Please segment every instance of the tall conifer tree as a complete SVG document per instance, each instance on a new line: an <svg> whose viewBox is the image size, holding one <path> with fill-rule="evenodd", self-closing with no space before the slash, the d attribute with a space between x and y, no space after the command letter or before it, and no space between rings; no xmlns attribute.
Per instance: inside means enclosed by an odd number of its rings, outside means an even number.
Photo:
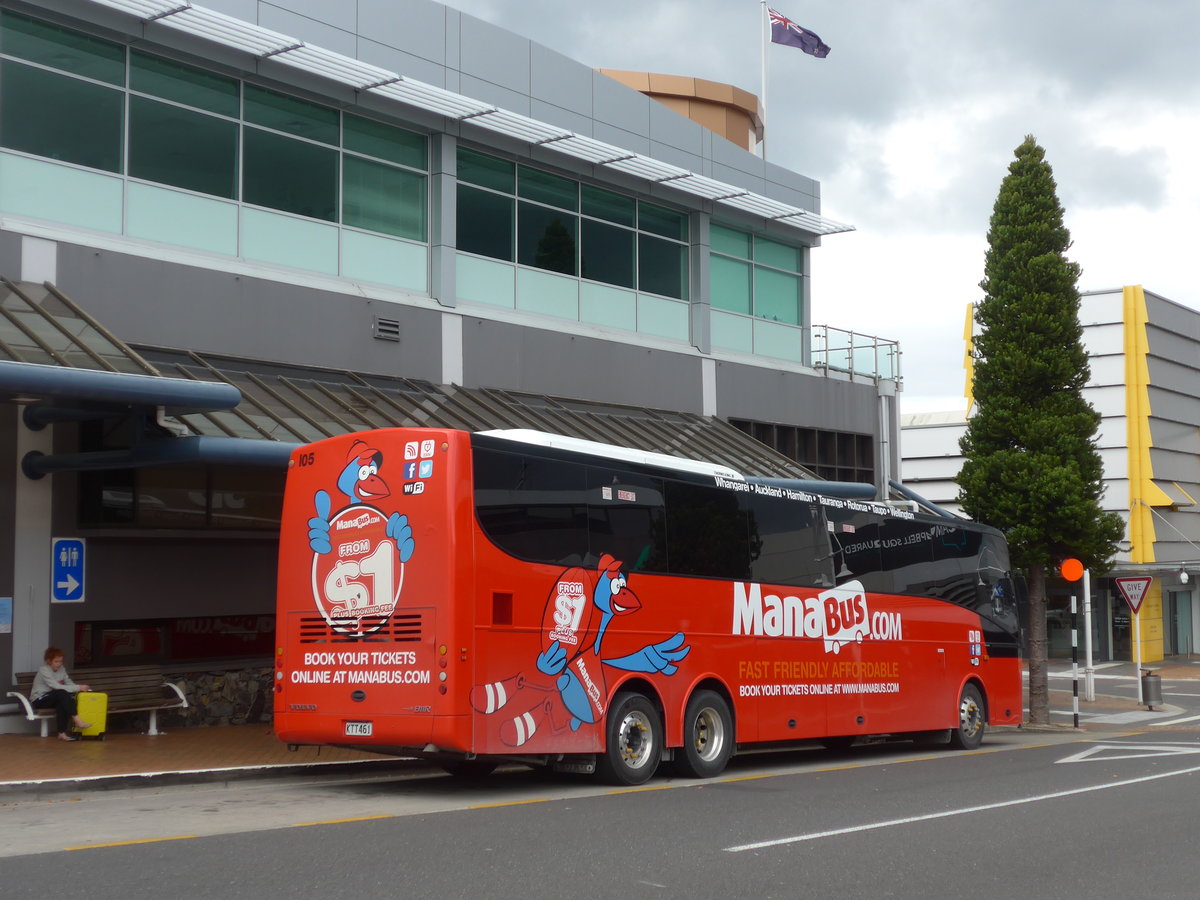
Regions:
<svg viewBox="0 0 1200 900"><path fill-rule="evenodd" d="M959 445L966 460L958 478L965 513L1005 532L1015 566L1026 571L1029 589L1029 660L1030 722L1045 723L1050 719L1046 662L1046 578L1062 558L1077 557L1092 570L1105 571L1125 530L1120 516L1102 511L1102 466L1094 440L1100 417L1081 395L1090 373L1079 321L1078 265L1065 257L1071 243L1050 165L1032 135L1020 145L1001 185L990 221L981 301L974 316L982 331L976 336L973 393L976 410Z"/></svg>

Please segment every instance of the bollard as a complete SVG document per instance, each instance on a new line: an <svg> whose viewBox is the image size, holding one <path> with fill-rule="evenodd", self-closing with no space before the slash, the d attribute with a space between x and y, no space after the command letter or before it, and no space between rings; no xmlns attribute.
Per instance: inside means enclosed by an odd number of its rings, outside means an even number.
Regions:
<svg viewBox="0 0 1200 900"><path fill-rule="evenodd" d="M1161 677L1154 674L1152 670L1142 669L1141 683L1142 687L1142 701L1152 712L1156 704L1161 706L1163 703L1161 681Z"/></svg>

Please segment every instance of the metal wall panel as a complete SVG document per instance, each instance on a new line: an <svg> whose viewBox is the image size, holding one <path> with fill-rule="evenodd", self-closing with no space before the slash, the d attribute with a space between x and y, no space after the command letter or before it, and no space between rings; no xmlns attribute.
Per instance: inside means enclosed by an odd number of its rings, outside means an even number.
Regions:
<svg viewBox="0 0 1200 900"><path fill-rule="evenodd" d="M691 155L698 155L703 127L697 123L687 119L660 103L652 103L650 109L650 136L653 142L661 143ZM699 166L687 166L694 171Z"/></svg>
<svg viewBox="0 0 1200 900"><path fill-rule="evenodd" d="M258 24L266 28L340 54L354 58L357 52L357 37L355 31L355 4L321 2L323 0L291 0L290 5L297 8L296 12L268 3L260 3Z"/></svg>
<svg viewBox="0 0 1200 900"><path fill-rule="evenodd" d="M530 43L530 93L537 100L587 116L591 116L592 70L570 58L539 44Z"/></svg>
<svg viewBox="0 0 1200 900"><path fill-rule="evenodd" d="M463 316L464 383L469 387L489 386L528 392L701 413L701 360L693 356L553 331Z"/></svg>
<svg viewBox="0 0 1200 900"><path fill-rule="evenodd" d="M272 18L279 14L286 14L288 20L294 21L299 17L318 23L322 23L344 32L355 34L359 4L354 0L332 3L327 0L282 0L282 2L271 2L260 0L258 7L259 25L288 34L296 34L295 30L271 24ZM196 5L212 6L206 0ZM302 39L309 41L309 37L305 35ZM316 39L312 38L313 42L320 43ZM332 46L326 49L337 49Z"/></svg>
<svg viewBox="0 0 1200 900"><path fill-rule="evenodd" d="M595 121L606 123L615 128L648 138L650 133L650 109L654 101L598 72L592 72L592 114Z"/></svg>
<svg viewBox="0 0 1200 900"><path fill-rule="evenodd" d="M76 246L61 244L58 287L126 341L166 347L180 347L227 355L415 377L439 382L441 374L441 323L438 311L221 272ZM376 315L400 319L401 342L379 341L372 337L372 321Z"/></svg>
<svg viewBox="0 0 1200 900"><path fill-rule="evenodd" d="M451 62L447 58L449 16L458 19L459 14L439 4L422 0L406 0L402 5L393 0L357 0L357 33L361 38L394 48L412 56L443 66ZM417 79L428 80L418 72L410 72ZM409 69L397 69L403 74L409 74ZM328 0L316 0L329 6ZM440 78L437 85L444 86Z"/></svg>
<svg viewBox="0 0 1200 900"><path fill-rule="evenodd" d="M531 40L474 17L463 15L460 19L459 45L461 53L460 70L463 74L525 95L527 104L530 91L530 74ZM471 96L479 96L469 89L464 81L463 92Z"/></svg>
<svg viewBox="0 0 1200 900"><path fill-rule="evenodd" d="M743 365L719 360L717 367L717 415L726 418L731 417L878 436L879 405L875 384L868 381L854 383L816 375L808 375Z"/></svg>

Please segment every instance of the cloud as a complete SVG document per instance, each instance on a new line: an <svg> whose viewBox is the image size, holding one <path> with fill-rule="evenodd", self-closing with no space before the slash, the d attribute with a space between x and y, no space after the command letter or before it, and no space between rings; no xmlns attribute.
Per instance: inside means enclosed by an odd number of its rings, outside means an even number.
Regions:
<svg viewBox="0 0 1200 900"><path fill-rule="evenodd" d="M1082 291L1139 283L1177 302L1200 309L1200 288L1191 266L1200 200L1200 171L1194 156L1200 141L1200 66L1195 65L1195 35L1200 32L1200 2L1097 0L1007 0L1001 3L965 3L960 0L773 0L772 7L819 34L833 50L823 61L786 47L768 47L767 154L772 161L821 181L824 215L857 226L858 232L827 237L812 255L814 322L900 339L904 353L905 405L960 394L964 304L978 299L989 216L1016 146L1031 133L1047 151L1074 242L1070 257L1083 266ZM451 5L541 42L588 65L698 76L759 92L762 24L759 4L721 0L608 0L564 12L561 3L544 0L449 0Z"/></svg>

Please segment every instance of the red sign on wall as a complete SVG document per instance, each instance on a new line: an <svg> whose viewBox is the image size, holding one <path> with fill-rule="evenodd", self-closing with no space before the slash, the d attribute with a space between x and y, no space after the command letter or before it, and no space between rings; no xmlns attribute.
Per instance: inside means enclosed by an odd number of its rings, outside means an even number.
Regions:
<svg viewBox="0 0 1200 900"><path fill-rule="evenodd" d="M1117 586L1133 613L1136 615L1152 581L1152 576L1132 576L1130 577L1119 577L1114 579Z"/></svg>

